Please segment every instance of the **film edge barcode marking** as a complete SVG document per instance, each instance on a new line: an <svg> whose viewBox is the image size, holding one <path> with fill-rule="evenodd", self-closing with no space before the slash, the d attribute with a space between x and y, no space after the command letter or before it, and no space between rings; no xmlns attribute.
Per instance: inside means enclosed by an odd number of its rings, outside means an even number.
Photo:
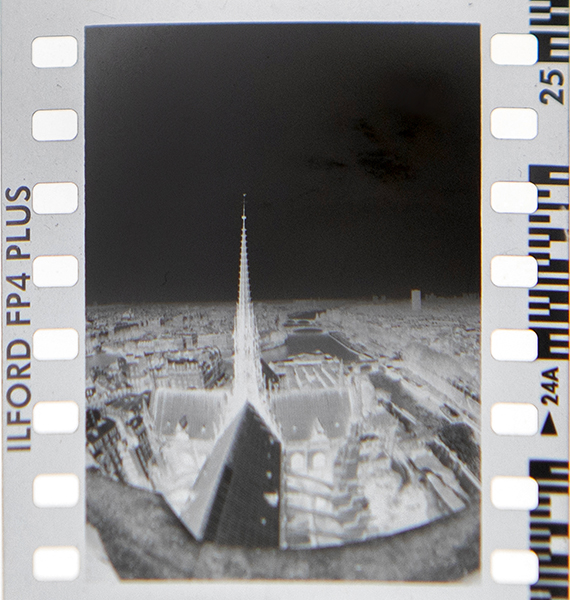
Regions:
<svg viewBox="0 0 570 600"><path fill-rule="evenodd" d="M568 199L564 202L552 202L550 186L568 186L569 166L539 165L529 165L529 181L538 187L538 206L536 211L529 216L529 254L538 261L538 280L535 288L529 290L529 316L530 328L537 334L539 341L538 359L568 360L569 312L568 308L569 292L569 281L568 238L566 229L549 225L558 211L568 211ZM564 259L552 258L552 246L558 243L564 244ZM565 308L553 308L553 305L561 305Z"/></svg>
<svg viewBox="0 0 570 600"><path fill-rule="evenodd" d="M538 581L530 586L531 592L531 600L543 600L568 599L569 585L568 526L568 517L563 521L554 520L551 509L555 497L559 495L568 496L569 490L568 478L569 478L568 461L548 460L529 460L529 476L536 480L538 485L539 501L538 507L530 512L530 549L537 554L539 561L539 574ZM566 551L562 553L552 552L552 538L557 536L566 538Z"/></svg>
<svg viewBox="0 0 570 600"><path fill-rule="evenodd" d="M568 12L569 0L548 0L548 7L543 0L529 0L530 20L530 33L538 39L538 62L569 62L569 16Z"/></svg>

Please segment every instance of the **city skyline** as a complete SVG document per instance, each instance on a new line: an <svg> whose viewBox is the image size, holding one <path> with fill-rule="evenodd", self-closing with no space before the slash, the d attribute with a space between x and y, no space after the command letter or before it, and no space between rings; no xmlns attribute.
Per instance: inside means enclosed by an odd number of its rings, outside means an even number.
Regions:
<svg viewBox="0 0 570 600"><path fill-rule="evenodd" d="M97 473L124 485L111 492L120 507L129 496L129 486L159 493L165 502L162 513L189 533L185 548L213 543L237 553L241 548L315 550L359 542L379 543L384 536L421 529L459 514L470 532L477 524L476 510L480 494L478 334L479 307L474 299L429 300L423 309L419 302L341 302L302 311L303 301L257 304L264 325L260 334L251 302L245 201L242 207L238 296L233 319L228 305L195 306L162 304L132 305L127 311L116 305L87 308L87 478L96 489L106 486ZM130 525L123 520L113 531L113 544L105 548L120 576L145 578L135 557L123 564L112 547L123 544ZM459 543L469 558L453 559L453 571L465 574L476 568L477 541L470 534ZM95 526L109 544L109 515ZM87 519L97 502L97 490L89 492ZM318 554L305 557L308 568L321 560ZM372 569L365 578L379 578L379 572ZM286 564L292 557L280 555L277 562ZM422 572L427 581L433 578L428 569ZM400 577L410 572L401 564ZM183 574L194 577L193 567ZM169 567L159 577L168 577Z"/></svg>

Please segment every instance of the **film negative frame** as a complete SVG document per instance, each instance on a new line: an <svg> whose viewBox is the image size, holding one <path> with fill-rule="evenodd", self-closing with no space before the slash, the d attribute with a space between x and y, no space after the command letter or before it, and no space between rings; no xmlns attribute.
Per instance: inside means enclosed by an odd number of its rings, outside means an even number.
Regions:
<svg viewBox="0 0 570 600"><path fill-rule="evenodd" d="M568 0L399 2L382 5L371 2L345 3L289 2L278 6L264 3L122 3L99 0L84 3L5 0L2 7L2 172L3 218L3 416L4 598L132 598L149 595L167 600L187 593L203 597L282 597L289 594L344 595L426 598L568 598L568 61ZM480 573L473 579L458 583L206 581L88 583L81 558L85 551L85 429L84 164L84 28L91 25L274 22L337 22L383 23L468 23L480 25L481 46L482 249L481 376L482 448ZM35 477L49 473L75 474L79 482L79 501L70 508L42 508L34 505L32 491ZM496 477L532 478L538 483L538 507L516 510L498 508L490 492ZM71 581L39 580L33 557L44 548L68 549L79 563L79 574ZM47 288L37 285L33 270L38 258L60 255L77 258L77 283ZM38 405L48 410L64 400L78 404L78 428L71 433L42 434L34 427ZM494 257L535 258L537 267L535 284L493 284ZM41 208L39 184L73 183L68 201L73 208L77 191L77 210L64 208L54 215ZM538 427L524 435L499 435L493 421L501 410L516 410L506 421L524 420L520 407L527 407ZM60 360L51 360L46 345L54 344L53 329L63 342ZM527 192L536 188L535 203L524 209L512 209ZM499 569L501 562L521 559L513 579ZM551 539L565 539L566 548L552 553ZM523 51L526 43L532 45L528 62ZM514 57L508 44L521 42ZM504 183L525 185L509 192ZM530 580L520 580L521 565ZM507 278L516 266L507 262ZM567 507L555 515L554 505Z"/></svg>

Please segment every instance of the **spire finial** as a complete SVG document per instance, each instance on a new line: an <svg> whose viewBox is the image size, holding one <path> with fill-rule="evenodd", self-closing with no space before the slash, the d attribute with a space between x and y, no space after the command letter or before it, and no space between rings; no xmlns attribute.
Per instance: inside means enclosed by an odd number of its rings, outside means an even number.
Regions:
<svg viewBox="0 0 570 600"><path fill-rule="evenodd" d="M244 193L243 196L242 216L242 220L244 220L245 222L246 216L246 193Z"/></svg>

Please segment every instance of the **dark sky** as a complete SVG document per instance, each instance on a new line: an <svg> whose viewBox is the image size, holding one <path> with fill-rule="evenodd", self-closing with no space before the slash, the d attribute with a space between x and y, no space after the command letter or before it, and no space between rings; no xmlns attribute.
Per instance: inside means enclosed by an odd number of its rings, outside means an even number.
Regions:
<svg viewBox="0 0 570 600"><path fill-rule="evenodd" d="M86 282L88 303L218 301L237 299L241 198L247 192L249 259L253 299L409 297L411 287L444 296L479 291L480 268L479 149L480 109L479 27L461 25L290 24L95 27L86 29Z"/></svg>

